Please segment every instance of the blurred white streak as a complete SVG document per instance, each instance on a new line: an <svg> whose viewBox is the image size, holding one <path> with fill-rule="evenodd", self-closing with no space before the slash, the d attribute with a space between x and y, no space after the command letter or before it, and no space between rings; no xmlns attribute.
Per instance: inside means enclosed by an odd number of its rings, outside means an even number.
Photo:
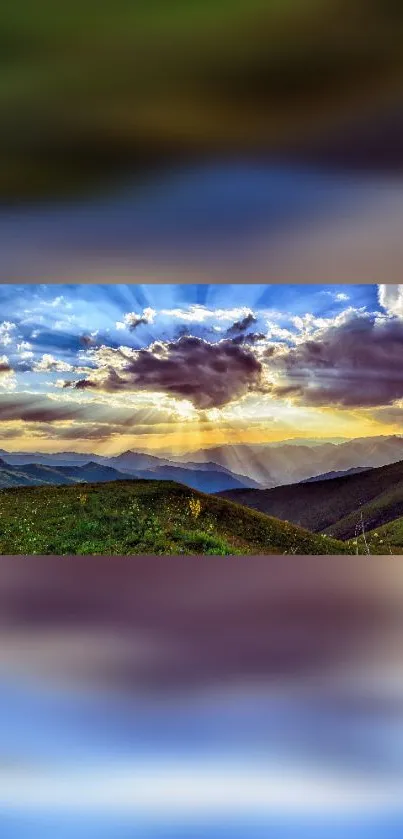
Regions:
<svg viewBox="0 0 403 839"><path fill-rule="evenodd" d="M335 814L339 816L358 812L362 815L382 811L385 807L399 809L402 801L402 783L374 780L347 773L336 775L325 771L313 775L305 767L288 769L281 765L273 767L249 765L245 761L240 767L218 762L164 762L163 758L153 763L148 762L126 766L110 764L100 769L99 765L82 769L27 772L0 772L0 808L60 810L70 812L95 811L99 814L112 812L138 814L143 818L151 813L154 822L168 817L207 816L215 817L229 813L232 817L249 815L266 816L291 810L294 814Z"/></svg>

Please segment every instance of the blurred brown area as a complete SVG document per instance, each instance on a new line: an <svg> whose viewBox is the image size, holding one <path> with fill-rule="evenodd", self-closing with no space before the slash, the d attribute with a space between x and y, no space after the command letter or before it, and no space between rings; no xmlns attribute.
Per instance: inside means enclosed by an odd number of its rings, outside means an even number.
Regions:
<svg viewBox="0 0 403 839"><path fill-rule="evenodd" d="M163 166L208 155L278 154L353 166L402 167L403 7L397 0L231 0L158 0L74 1L61 5L45 0L16 0L0 9L0 123L0 197L4 201L74 194L105 186L112 178L134 172L140 181Z"/></svg>
<svg viewBox="0 0 403 839"><path fill-rule="evenodd" d="M130 691L133 695L151 691L171 692L219 688L258 683L302 689L312 681L318 694L321 680L334 697L346 686L357 694L361 690L356 680L368 666L378 680L375 693L382 694L384 666L400 678L399 654L403 628L402 592L403 568L393 557L356 557L301 557L241 557L225 560L214 558L99 557L45 558L2 557L0 576L0 673L9 670L42 679L80 686L93 682L103 689Z"/></svg>

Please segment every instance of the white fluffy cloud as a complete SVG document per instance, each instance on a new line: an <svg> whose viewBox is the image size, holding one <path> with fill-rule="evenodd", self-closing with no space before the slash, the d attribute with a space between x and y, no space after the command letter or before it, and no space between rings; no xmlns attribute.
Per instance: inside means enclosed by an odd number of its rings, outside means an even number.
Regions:
<svg viewBox="0 0 403 839"><path fill-rule="evenodd" d="M127 313L124 317L123 320L116 323L116 328L120 330L125 329L133 330L142 324L153 324L156 312L150 307L148 307L143 310L142 315L134 312Z"/></svg>
<svg viewBox="0 0 403 839"><path fill-rule="evenodd" d="M16 385L16 381L7 356L5 355L0 355L0 388L6 390L10 391L15 389Z"/></svg>
<svg viewBox="0 0 403 839"><path fill-rule="evenodd" d="M73 366L67 363L60 360L55 359L51 354L44 354L41 360L34 365L32 369L36 372L70 372L73 370Z"/></svg>
<svg viewBox="0 0 403 839"><path fill-rule="evenodd" d="M378 288L378 297L380 305L391 315L403 318L403 284L380 284Z"/></svg>
<svg viewBox="0 0 403 839"><path fill-rule="evenodd" d="M190 323L202 323L211 319L226 322L232 322L253 315L252 310L248 307L238 307L230 309L210 309L200 304L196 304L183 308L165 309L160 312L162 316Z"/></svg>
<svg viewBox="0 0 403 839"><path fill-rule="evenodd" d="M0 324L0 342L3 346L7 346L11 344L13 339L12 338L12 334L16 327L14 323L7 321L5 321Z"/></svg>
<svg viewBox="0 0 403 839"><path fill-rule="evenodd" d="M21 360L28 361L34 358L34 354L32 351L32 346L28 341L23 341L17 345L17 352L19 353Z"/></svg>

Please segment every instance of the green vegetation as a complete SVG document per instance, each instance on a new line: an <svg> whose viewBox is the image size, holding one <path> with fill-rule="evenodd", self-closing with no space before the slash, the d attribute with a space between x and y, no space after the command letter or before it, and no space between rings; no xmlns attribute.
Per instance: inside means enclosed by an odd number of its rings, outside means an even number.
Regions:
<svg viewBox="0 0 403 839"><path fill-rule="evenodd" d="M400 492L396 493L392 490L382 494L371 503L363 505L347 516L342 518L325 531L330 537L346 540L353 538L353 535L362 531L362 525L366 533L377 530L386 523L394 521L401 513L403 509L403 500Z"/></svg>
<svg viewBox="0 0 403 839"><path fill-rule="evenodd" d="M0 143L0 196L14 198L75 192L109 174L155 162L175 153L209 150L286 148L306 140L332 121L380 100L399 102L403 71L403 5L393 0L258 0L115 0L114 4L99 0L75 0L62 4L49 0L15 0L0 7L0 117L2 128Z"/></svg>
<svg viewBox="0 0 403 839"><path fill-rule="evenodd" d="M367 553L371 555L378 555L395 554L399 555L403 554L403 517L401 517L385 525L360 535L355 539L349 542L352 551L361 554Z"/></svg>
<svg viewBox="0 0 403 839"><path fill-rule="evenodd" d="M297 527L217 497L209 496L173 482L128 480L119 482L73 486L48 486L5 489L0 491L0 554L7 554L157 554L195 554L218 555L251 554L335 554L352 552L350 547L324 535L316 535Z"/></svg>

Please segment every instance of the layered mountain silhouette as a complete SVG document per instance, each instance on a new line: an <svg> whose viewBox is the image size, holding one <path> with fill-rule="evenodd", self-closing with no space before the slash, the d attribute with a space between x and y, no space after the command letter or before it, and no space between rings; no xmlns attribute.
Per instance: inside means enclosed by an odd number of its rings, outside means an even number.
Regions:
<svg viewBox="0 0 403 839"><path fill-rule="evenodd" d="M231 444L213 447L179 455L156 456L147 453L128 450L119 455L110 457L89 453L66 452L50 453L9 452L0 449L0 456L10 465L40 464L53 467L66 466L78 466L93 462L114 468L118 471L133 475L145 471L154 473L164 467L177 468L194 472L208 472L221 473L239 481L241 485L253 488L266 488L303 481L335 473L341 474L357 469L383 466L403 459L403 437L396 435L354 439L343 442L324 442L309 440L304 443L293 440L282 443L250 445L246 444ZM232 488L224 484L220 489ZM176 478L181 481L179 471Z"/></svg>
<svg viewBox="0 0 403 839"><path fill-rule="evenodd" d="M403 438L396 435L387 437L359 438L340 443L294 444L225 445L195 452L191 456L193 462L208 460L227 467L238 475L248 476L267 488L284 484L294 483L331 472L342 472L359 467L367 468L376 467L403 460ZM176 460L187 460L191 455L184 455Z"/></svg>
<svg viewBox="0 0 403 839"><path fill-rule="evenodd" d="M45 463L36 462L9 464L4 458L0 458L0 488L51 484L56 485L87 482L100 482L126 479L130 477L159 480L171 480L208 493L213 493L221 490L241 488L247 486L258 486L255 482L235 476L229 471L211 464L206 468L194 469L182 467L178 465L153 465L152 469L136 468L135 456L132 458L133 468L129 468L128 458L123 461L121 470L107 463L117 462L120 458L103 459L104 462L89 461L85 463L77 462L67 465L65 455L59 459L48 456L44 456ZM140 455L139 462L146 465L147 461Z"/></svg>

